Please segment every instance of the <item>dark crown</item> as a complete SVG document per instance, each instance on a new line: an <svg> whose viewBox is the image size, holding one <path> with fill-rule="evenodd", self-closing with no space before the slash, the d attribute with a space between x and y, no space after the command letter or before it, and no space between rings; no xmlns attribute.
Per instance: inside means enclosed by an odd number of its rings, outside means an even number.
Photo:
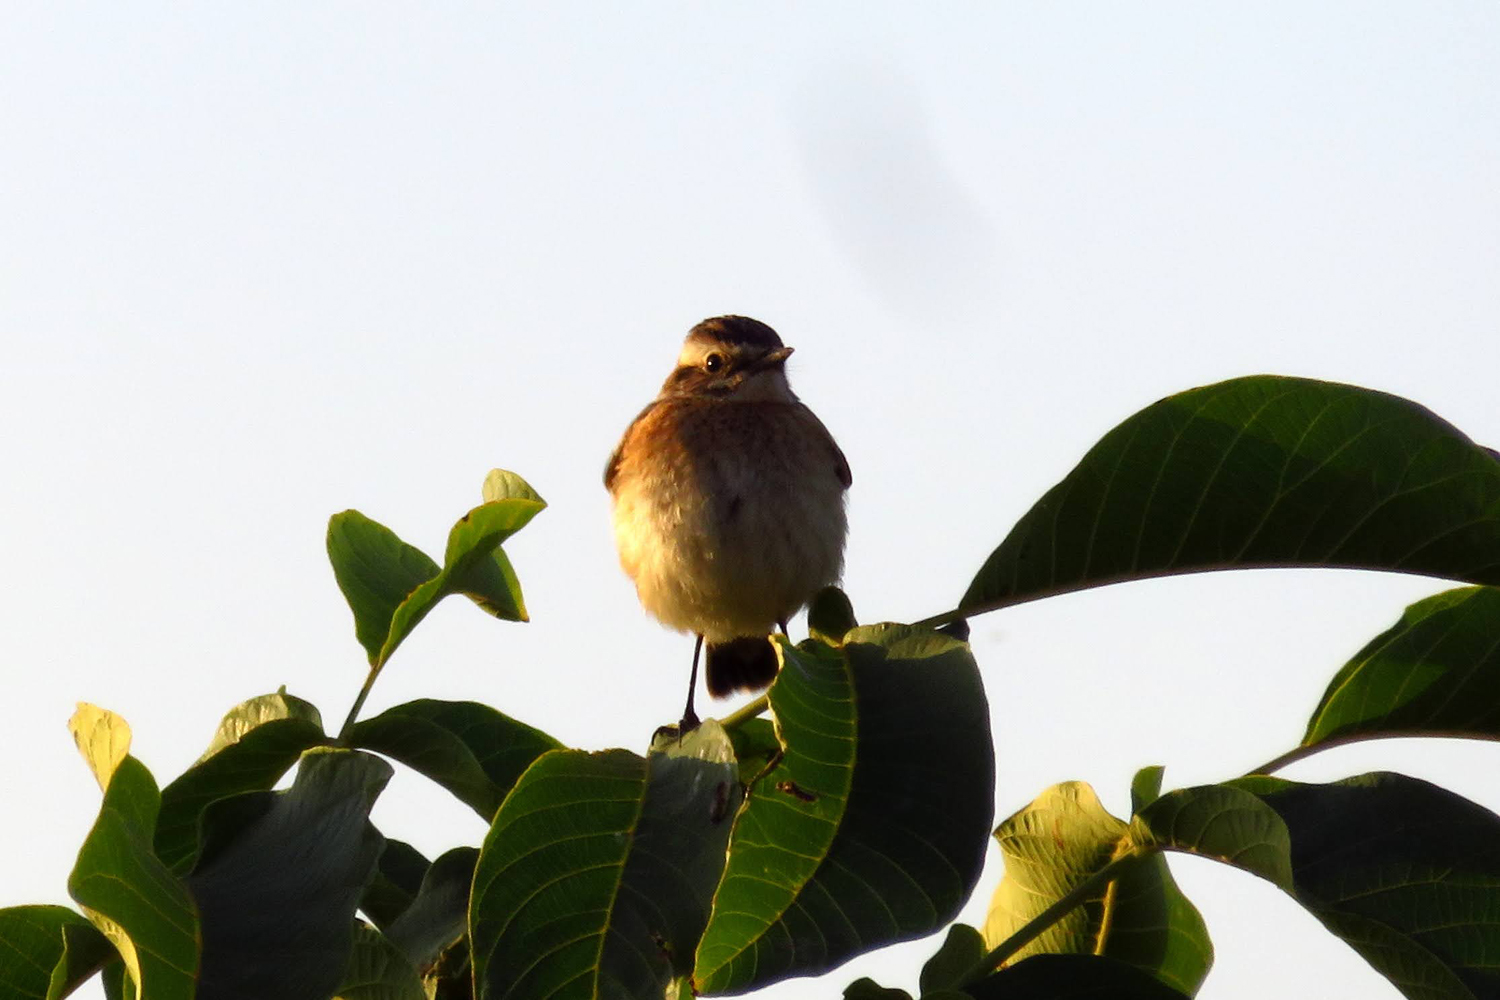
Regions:
<svg viewBox="0 0 1500 1000"><path fill-rule="evenodd" d="M777 349L784 346L779 336L769 325L747 317L730 315L707 319L696 325L689 333L688 339L708 343L715 343L729 346L753 348L757 354Z"/></svg>

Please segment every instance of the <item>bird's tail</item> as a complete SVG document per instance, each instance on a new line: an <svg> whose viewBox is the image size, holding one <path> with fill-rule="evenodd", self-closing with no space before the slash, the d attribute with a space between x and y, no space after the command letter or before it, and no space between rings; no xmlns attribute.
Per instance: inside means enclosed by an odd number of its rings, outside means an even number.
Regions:
<svg viewBox="0 0 1500 1000"><path fill-rule="evenodd" d="M768 686L776 676L778 664L774 648L766 636L748 636L717 643L706 643L705 673L708 691L714 697L724 697L738 690L758 691Z"/></svg>

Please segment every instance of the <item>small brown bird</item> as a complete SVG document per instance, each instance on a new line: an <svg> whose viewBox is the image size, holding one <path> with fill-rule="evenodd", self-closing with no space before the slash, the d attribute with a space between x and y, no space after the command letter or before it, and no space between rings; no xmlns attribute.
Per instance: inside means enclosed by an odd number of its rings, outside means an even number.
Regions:
<svg viewBox="0 0 1500 1000"><path fill-rule="evenodd" d="M792 351L769 326L747 317L725 316L706 320L690 330L674 368L654 400L634 419L610 459L603 479L613 498L613 524L620 560L646 610L667 626L697 635L682 731L699 724L693 706L699 655L706 641L705 673L710 695L765 688L775 677L778 663L767 636L777 624L785 633L786 623L819 589L836 581L841 574L846 526L844 499L852 480L847 460L825 427L791 390L783 365Z"/></svg>

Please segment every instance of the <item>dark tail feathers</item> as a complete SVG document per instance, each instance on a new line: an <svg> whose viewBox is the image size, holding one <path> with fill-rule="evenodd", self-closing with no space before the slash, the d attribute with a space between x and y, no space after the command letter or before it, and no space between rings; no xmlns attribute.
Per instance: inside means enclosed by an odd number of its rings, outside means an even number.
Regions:
<svg viewBox="0 0 1500 1000"><path fill-rule="evenodd" d="M766 636L746 636L719 643L707 643L705 666L707 688L712 697L724 697L738 690L758 691L768 686L776 676L778 664L774 649Z"/></svg>

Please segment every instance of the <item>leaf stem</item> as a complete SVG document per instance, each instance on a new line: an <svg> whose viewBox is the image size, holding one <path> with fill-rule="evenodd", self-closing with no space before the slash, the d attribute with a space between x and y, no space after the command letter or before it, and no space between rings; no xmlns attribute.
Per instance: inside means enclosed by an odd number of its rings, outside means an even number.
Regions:
<svg viewBox="0 0 1500 1000"><path fill-rule="evenodd" d="M1096 894L1100 888L1118 878L1122 871L1156 849L1147 847L1136 847L1128 853L1120 855L1057 900L990 951L965 973L960 981L963 987L975 985L978 981L992 973L1058 920Z"/></svg>
<svg viewBox="0 0 1500 1000"><path fill-rule="evenodd" d="M769 694L763 694L757 698L719 721L725 730L733 729L763 714L769 706Z"/></svg>
<svg viewBox="0 0 1500 1000"><path fill-rule="evenodd" d="M372 664L366 679L355 700L339 731L338 738L339 743L343 741L348 731L352 727L370 692L381 668L381 664Z"/></svg>
<svg viewBox="0 0 1500 1000"><path fill-rule="evenodd" d="M1322 751L1359 742L1389 739L1431 738L1446 739L1475 739L1493 741L1496 737L1479 734L1471 731L1428 729L1413 729L1399 732L1384 731L1362 732L1327 738L1312 744L1302 744L1273 759L1246 772L1246 776L1267 775L1288 765Z"/></svg>

